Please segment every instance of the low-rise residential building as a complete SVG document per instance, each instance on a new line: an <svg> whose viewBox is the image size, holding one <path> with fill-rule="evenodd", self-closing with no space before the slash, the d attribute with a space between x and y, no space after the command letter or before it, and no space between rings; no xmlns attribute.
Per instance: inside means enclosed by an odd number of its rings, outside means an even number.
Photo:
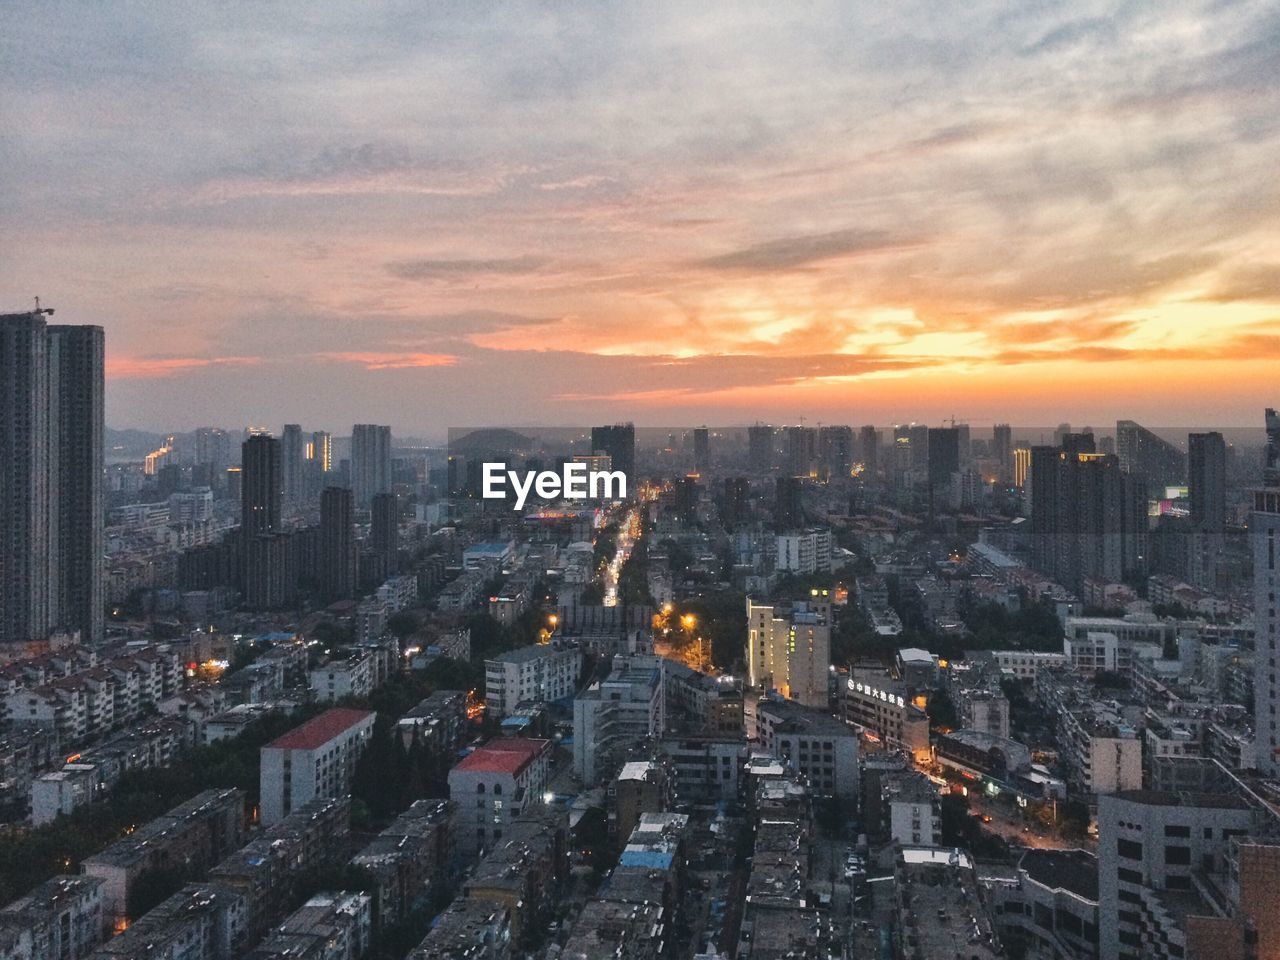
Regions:
<svg viewBox="0 0 1280 960"><path fill-rule="evenodd" d="M342 796L348 791L356 762L370 740L376 713L348 708L331 708L261 748L260 754L261 790L260 819L264 825L275 824L317 798Z"/></svg>
<svg viewBox="0 0 1280 960"><path fill-rule="evenodd" d="M521 647L486 661L486 709L492 715L502 718L514 713L518 704L525 702L555 702L574 697L582 670L582 653L576 644L551 643Z"/></svg>
<svg viewBox="0 0 1280 960"><path fill-rule="evenodd" d="M315 894L279 926L256 948L247 955L248 960L360 960L370 947L373 929L371 899L368 895L353 892Z"/></svg>
<svg viewBox="0 0 1280 960"><path fill-rule="evenodd" d="M430 931L419 945L407 955L406 960L508 960L512 955L512 941L510 927L510 912L504 905L488 900L462 897L456 899L436 920Z"/></svg>
<svg viewBox="0 0 1280 960"><path fill-rule="evenodd" d="M82 960L103 940L104 932L101 889L104 881L88 876L56 876L41 884L29 893L0 909L0 957L9 960Z"/></svg>
<svg viewBox="0 0 1280 960"><path fill-rule="evenodd" d="M244 792L235 788L207 790L138 828L102 851L84 859L81 864L82 874L100 879L104 922L113 927L122 927L130 918L131 898L139 881L157 871L181 872L191 879L241 846L244 836Z"/></svg>
<svg viewBox="0 0 1280 960"><path fill-rule="evenodd" d="M776 536L775 570L803 575L832 571L833 539L830 529L813 528L801 531L781 533Z"/></svg>
<svg viewBox="0 0 1280 960"><path fill-rule="evenodd" d="M448 869L453 850L454 808L449 801L422 799L416 801L351 860L351 865L366 872L374 881L375 925L381 928L402 918L415 906L427 898L433 884L440 880Z"/></svg>
<svg viewBox="0 0 1280 960"><path fill-rule="evenodd" d="M227 960L241 955L253 935L250 928L251 903L244 893L219 884L196 883L188 885L145 914L123 931L105 942L91 956L95 960Z"/></svg>
<svg viewBox="0 0 1280 960"><path fill-rule="evenodd" d="M458 850L468 856L490 848L502 839L508 826L530 807L541 804L549 781L552 745L550 741L519 738L498 738L473 751L450 770L448 777L450 796L458 812L456 841Z"/></svg>
<svg viewBox="0 0 1280 960"><path fill-rule="evenodd" d="M1008 946L1018 945L1029 960L1096 960L1099 949L1099 898L1097 857L1084 850L1031 849L1022 853L1013 878L983 879L995 915L1001 939Z"/></svg>
<svg viewBox="0 0 1280 960"><path fill-rule="evenodd" d="M881 809L885 817L888 835L892 842L902 845L933 847L941 841L941 799L937 788L924 774L914 770L904 770L881 777Z"/></svg>
<svg viewBox="0 0 1280 960"><path fill-rule="evenodd" d="M812 796L853 800L859 793L858 731L826 712L776 698L760 699L756 712L758 740L766 752L782 761L792 770L805 778Z"/></svg>
<svg viewBox="0 0 1280 960"><path fill-rule="evenodd" d="M1000 960L1004 955L986 897L968 854L958 849L927 846L903 846L896 849L893 878L894 934L895 955L907 957L962 957L968 960Z"/></svg>
<svg viewBox="0 0 1280 960"><path fill-rule="evenodd" d="M397 723L397 731L406 749L417 743L433 755L450 755L461 746L467 729L467 695L466 691L440 690L434 692L402 716Z"/></svg>

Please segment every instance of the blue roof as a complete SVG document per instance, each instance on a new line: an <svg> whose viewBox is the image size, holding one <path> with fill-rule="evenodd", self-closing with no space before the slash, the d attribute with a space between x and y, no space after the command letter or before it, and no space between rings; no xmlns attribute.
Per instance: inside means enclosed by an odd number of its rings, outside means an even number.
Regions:
<svg viewBox="0 0 1280 960"><path fill-rule="evenodd" d="M624 851L619 860L619 866L631 866L652 869L669 869L673 861L673 855L668 852L644 851Z"/></svg>

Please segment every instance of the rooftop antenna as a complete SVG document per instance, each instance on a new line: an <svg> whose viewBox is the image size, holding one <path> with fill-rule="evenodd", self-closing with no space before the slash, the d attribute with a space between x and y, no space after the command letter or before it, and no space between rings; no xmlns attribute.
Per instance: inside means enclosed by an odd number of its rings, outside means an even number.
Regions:
<svg viewBox="0 0 1280 960"><path fill-rule="evenodd" d="M34 298L35 307L34 314L53 315L54 313L54 308L42 308L40 302L40 298L36 295Z"/></svg>

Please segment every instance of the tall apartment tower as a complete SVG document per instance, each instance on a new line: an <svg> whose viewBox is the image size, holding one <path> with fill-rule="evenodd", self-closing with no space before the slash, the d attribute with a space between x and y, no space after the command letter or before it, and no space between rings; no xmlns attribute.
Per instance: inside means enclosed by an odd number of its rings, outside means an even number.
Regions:
<svg viewBox="0 0 1280 960"><path fill-rule="evenodd" d="M356 510L370 509L372 498L377 494L390 492L391 487L391 427L369 424L355 424L353 428L350 461L350 475Z"/></svg>
<svg viewBox="0 0 1280 960"><path fill-rule="evenodd" d="M303 502L304 496L304 444L301 426L297 424L285 424L280 440L281 446L281 471L284 502L288 505L295 507Z"/></svg>
<svg viewBox="0 0 1280 960"><path fill-rule="evenodd" d="M592 452L602 452L610 457L612 470L620 470L626 475L628 492L633 493L635 489L635 429L632 423L592 427L591 440Z"/></svg>
<svg viewBox="0 0 1280 960"><path fill-rule="evenodd" d="M242 519L241 527L246 543L256 536L275 532L280 528L282 491L281 452L280 441L266 434L254 434L244 441L242 448L241 487Z"/></svg>
<svg viewBox="0 0 1280 960"><path fill-rule="evenodd" d="M878 473L879 465L879 438L878 433L874 425L864 425L859 432L859 445L858 456L863 465L863 476L868 480L874 479Z"/></svg>
<svg viewBox="0 0 1280 960"><path fill-rule="evenodd" d="M707 427L698 427L693 430L693 441L695 470L701 474L706 473L710 466L709 433Z"/></svg>
<svg viewBox="0 0 1280 960"><path fill-rule="evenodd" d="M376 494L371 503L370 547L381 563L384 576L393 576L397 571L398 533L398 503L395 493Z"/></svg>
<svg viewBox="0 0 1280 960"><path fill-rule="evenodd" d="M332 441L330 433L326 431L317 431L312 433L307 458L317 464L321 473L329 473L332 469Z"/></svg>
<svg viewBox="0 0 1280 960"><path fill-rule="evenodd" d="M355 573L353 493L349 488L328 487L323 490L320 500L320 562L322 587L326 598L329 602L351 598L354 587Z"/></svg>
<svg viewBox="0 0 1280 960"><path fill-rule="evenodd" d="M1269 409L1265 413L1268 441L1263 487L1254 492L1254 510L1249 524L1253 545L1255 640L1254 696L1255 700L1255 733L1259 770L1265 776L1274 778L1280 775L1280 687L1277 683L1277 659L1280 655L1280 604L1276 601L1280 593L1280 420L1275 410Z"/></svg>
<svg viewBox="0 0 1280 960"><path fill-rule="evenodd" d="M751 469L760 472L767 472L773 469L774 463L774 439L772 426L757 424L748 428L748 458Z"/></svg>
<svg viewBox="0 0 1280 960"><path fill-rule="evenodd" d="M101 327L49 325L47 309L29 313L0 316L0 642L40 641L56 630L80 630L82 640L93 643L103 638L102 579L103 531L103 381L104 335Z"/></svg>
<svg viewBox="0 0 1280 960"><path fill-rule="evenodd" d="M995 424L993 432L993 454L998 466L998 476L1001 483L1006 485L1012 482L1014 473L1014 460L1011 425L1007 424Z"/></svg>

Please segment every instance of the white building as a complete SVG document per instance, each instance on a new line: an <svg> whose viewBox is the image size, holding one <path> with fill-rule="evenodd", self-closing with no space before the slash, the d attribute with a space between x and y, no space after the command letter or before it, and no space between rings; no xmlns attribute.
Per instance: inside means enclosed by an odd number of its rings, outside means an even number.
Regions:
<svg viewBox="0 0 1280 960"><path fill-rule="evenodd" d="M894 775L885 777L881 785L881 801L891 839L898 844L936 846L941 840L941 804L938 790L923 773L912 770L905 770Z"/></svg>
<svg viewBox="0 0 1280 960"><path fill-rule="evenodd" d="M517 705L522 702L551 702L568 699L576 692L582 668L582 653L576 645L554 644L539 644L514 649L486 661L486 706L491 715L505 717L515 712Z"/></svg>
<svg viewBox="0 0 1280 960"><path fill-rule="evenodd" d="M747 597L747 654L749 685L757 689L779 691L784 696L809 706L825 707L829 700L830 654L830 602L822 600L797 601L787 605L757 605Z"/></svg>
<svg viewBox="0 0 1280 960"><path fill-rule="evenodd" d="M96 763L68 763L60 770L47 773L32 781L31 794L32 821L37 826L51 822L59 816L69 814L79 807L93 801L104 788Z"/></svg>
<svg viewBox="0 0 1280 960"><path fill-rule="evenodd" d="M648 737L660 737L665 727L664 671L660 667L644 662L653 658L635 658L636 662L618 655L608 678L593 684L574 700L574 772L585 785L594 786L612 775L626 749Z"/></svg>
<svg viewBox="0 0 1280 960"><path fill-rule="evenodd" d="M780 572L789 572L804 575L822 572L829 572L832 568L832 537L830 529L811 529L803 531L777 534L775 569Z"/></svg>
<svg viewBox="0 0 1280 960"><path fill-rule="evenodd" d="M12 960L82 960L102 941L104 930L100 879L80 876L55 876L37 887L28 894L0 909L0 958Z"/></svg>
<svg viewBox="0 0 1280 960"><path fill-rule="evenodd" d="M549 780L551 765L551 741L519 738L498 738L472 752L450 770L448 777L451 801L456 805L457 823L456 847L466 855L492 848L502 838L505 828L531 806L542 804Z"/></svg>
<svg viewBox="0 0 1280 960"><path fill-rule="evenodd" d="M263 825L274 824L311 800L321 797L340 797L347 793L358 757L370 740L376 714L369 711L333 707L260 749L261 800L260 818Z"/></svg>

